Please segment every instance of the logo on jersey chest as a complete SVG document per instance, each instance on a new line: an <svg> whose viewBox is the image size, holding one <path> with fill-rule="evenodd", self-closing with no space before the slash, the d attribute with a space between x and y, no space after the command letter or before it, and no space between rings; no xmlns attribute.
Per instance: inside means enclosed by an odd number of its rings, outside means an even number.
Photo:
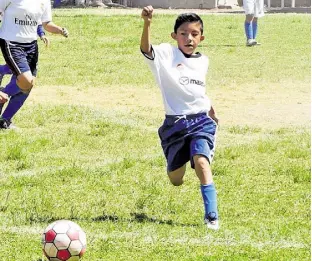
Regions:
<svg viewBox="0 0 312 261"><path fill-rule="evenodd" d="M15 19L15 24L25 26L37 26L38 24L38 22L34 20L28 15L26 15L24 20L16 18Z"/></svg>
<svg viewBox="0 0 312 261"><path fill-rule="evenodd" d="M179 83L182 85L186 85L193 84L198 85L204 87L205 85L203 81L198 80L189 78L189 77L184 76L179 78Z"/></svg>

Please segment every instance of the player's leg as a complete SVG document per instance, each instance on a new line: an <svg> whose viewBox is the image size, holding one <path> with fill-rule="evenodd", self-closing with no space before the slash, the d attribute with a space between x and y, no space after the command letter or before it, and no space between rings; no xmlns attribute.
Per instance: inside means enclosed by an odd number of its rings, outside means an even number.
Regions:
<svg viewBox="0 0 312 261"><path fill-rule="evenodd" d="M261 44L255 40L257 35L258 29L258 18L263 17L264 15L264 0L257 0L255 1L255 5L254 18L252 23L253 31L253 38L255 41L257 45Z"/></svg>
<svg viewBox="0 0 312 261"><path fill-rule="evenodd" d="M199 139L192 141L191 146L194 155L192 160L193 162L196 174L199 179L200 183L200 187L204 205L205 216L204 218L208 228L215 229L219 229L217 202L217 196L210 165L207 155L211 155L211 149L206 139Z"/></svg>
<svg viewBox="0 0 312 261"><path fill-rule="evenodd" d="M36 71L36 65L38 61L38 47L36 41L28 44L21 44L17 43L11 44L9 43L11 42L0 39L0 44L2 53L5 60L7 64L10 68L13 74L17 76L17 82L16 82L18 86L22 91L26 93L30 91L34 84L35 75L34 70Z"/></svg>
<svg viewBox="0 0 312 261"><path fill-rule="evenodd" d="M179 186L183 184L183 178L185 174L186 168L186 164L183 165L183 166L173 171L168 172L168 176L171 183L175 186Z"/></svg>
<svg viewBox="0 0 312 261"><path fill-rule="evenodd" d="M186 163L190 160L190 156L189 147L186 143L185 135L186 123L185 119L178 116L169 116L167 115L163 125L159 128L158 133L161 141L161 145L165 156L167 161L167 171L168 177L171 183L175 186L179 186L183 184L183 178L185 174L186 167Z"/></svg>
<svg viewBox="0 0 312 261"><path fill-rule="evenodd" d="M197 117L192 128L192 129L196 130L192 133L192 138L190 144L191 166L195 171L198 178L200 182L200 188L203 200L205 213L204 220L208 228L214 229L218 229L219 227L217 204L217 196L210 165L212 161L214 155L217 126L216 122L206 115L202 115Z"/></svg>
<svg viewBox="0 0 312 261"><path fill-rule="evenodd" d="M1 86L4 75L11 74L12 74L12 72L7 64L2 64L4 65L0 65L0 84Z"/></svg>
<svg viewBox="0 0 312 261"><path fill-rule="evenodd" d="M245 11L245 18L244 25L246 40L247 40L246 43L247 46L252 46L254 41L253 35L253 31L252 22L254 18L255 6L255 1L257 0L243 0L243 7Z"/></svg>
<svg viewBox="0 0 312 261"><path fill-rule="evenodd" d="M12 77L10 83L6 86L4 90L11 98L9 104L2 115L2 121L6 121L5 128L10 123L12 118L22 106L27 98L30 91L33 85L36 76L37 70L36 66L38 61L38 46L36 41L28 44L16 44L12 45L0 38L0 44L1 48L4 58L9 66L13 73L17 77Z"/></svg>
<svg viewBox="0 0 312 261"><path fill-rule="evenodd" d="M10 97L20 92L20 90L16 83L16 76L12 76L10 82L4 87L5 88L1 87L1 91L6 94ZM2 110L4 106L4 103L1 103L0 106L0 115L2 112Z"/></svg>
<svg viewBox="0 0 312 261"><path fill-rule="evenodd" d="M3 112L0 121L1 121L6 124L4 125L2 127L0 122L0 128L4 128L9 129L16 128L15 125L12 124L12 119L13 117L19 110L21 108L28 97L30 95L27 93L19 92L19 93L14 95L11 97L7 106Z"/></svg>
<svg viewBox="0 0 312 261"><path fill-rule="evenodd" d="M253 22L254 16L251 14L247 14L245 20L244 24L246 39L246 45L248 46L252 46L253 44Z"/></svg>
<svg viewBox="0 0 312 261"><path fill-rule="evenodd" d="M22 73L17 76L17 82L16 82L18 86L21 90L21 91L25 93L29 93L33 86L34 86L34 82L35 78L32 74L31 71L27 71L27 72Z"/></svg>
<svg viewBox="0 0 312 261"><path fill-rule="evenodd" d="M252 25L253 39L256 39L256 37L258 29L258 18L256 17L255 16L252 22Z"/></svg>

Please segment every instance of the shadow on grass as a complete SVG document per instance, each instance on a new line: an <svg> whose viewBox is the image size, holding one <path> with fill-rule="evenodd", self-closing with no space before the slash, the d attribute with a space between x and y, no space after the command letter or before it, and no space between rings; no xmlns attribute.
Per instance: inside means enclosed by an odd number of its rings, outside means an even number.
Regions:
<svg viewBox="0 0 312 261"><path fill-rule="evenodd" d="M110 221L115 222L128 222L147 223L152 223L165 225L191 227L199 226L199 224L187 224L175 222L172 220L167 220L159 219L155 217L150 217L148 216L144 213L131 213L132 218L131 219L121 218L115 215L108 215L104 214L101 216L96 217L92 219L93 221L100 222Z"/></svg>
<svg viewBox="0 0 312 261"><path fill-rule="evenodd" d="M176 222L170 219L169 220L159 219L153 216L152 218L144 213L131 213L131 218L122 218L116 215L108 215L104 213L103 214L103 215L97 217L91 218L92 222L104 222L108 221L113 222L126 222L133 223L131 222L142 223L153 223L157 224L174 226L189 227L194 227L199 226L199 224L183 223ZM90 219L75 217L71 216L73 217L57 217L53 218L41 217L36 217L36 219L35 220L31 219L31 223L39 222L40 223L51 223L55 221L64 219L69 220L76 222L81 221L90 221ZM35 260L38 261L44 261L42 260Z"/></svg>

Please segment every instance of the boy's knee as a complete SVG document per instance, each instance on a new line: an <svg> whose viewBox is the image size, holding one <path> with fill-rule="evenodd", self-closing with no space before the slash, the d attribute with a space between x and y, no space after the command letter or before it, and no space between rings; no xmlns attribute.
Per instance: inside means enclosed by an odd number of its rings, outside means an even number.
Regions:
<svg viewBox="0 0 312 261"><path fill-rule="evenodd" d="M33 87L34 85L34 81L32 80L30 81L18 81L17 84L19 88L20 88L23 93L29 93Z"/></svg>
<svg viewBox="0 0 312 261"><path fill-rule="evenodd" d="M17 77L17 82L16 82L18 86L21 90L21 91L25 93L29 93L34 85L34 77L29 73L31 72L27 72L22 74Z"/></svg>
<svg viewBox="0 0 312 261"><path fill-rule="evenodd" d="M170 180L170 182L171 182L173 186L181 186L183 184L183 180Z"/></svg>
<svg viewBox="0 0 312 261"><path fill-rule="evenodd" d="M196 166L202 169L207 168L209 166L209 162L207 158L204 156L200 155L196 155L195 157L194 155L194 162L195 166Z"/></svg>

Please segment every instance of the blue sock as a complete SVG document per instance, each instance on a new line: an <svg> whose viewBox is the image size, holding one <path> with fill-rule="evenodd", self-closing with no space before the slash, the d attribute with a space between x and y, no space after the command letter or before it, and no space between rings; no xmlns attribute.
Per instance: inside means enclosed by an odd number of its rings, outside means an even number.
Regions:
<svg viewBox="0 0 312 261"><path fill-rule="evenodd" d="M246 38L249 39L254 39L253 36L253 27L251 22L246 22L245 20L245 30Z"/></svg>
<svg viewBox="0 0 312 261"><path fill-rule="evenodd" d="M11 97L7 106L2 114L2 118L7 119L5 120L11 121L12 118L23 105L29 95L28 93L19 92L19 93L12 96Z"/></svg>
<svg viewBox="0 0 312 261"><path fill-rule="evenodd" d="M16 82L16 76L13 75L11 78L10 82L6 85L2 91L10 96L12 96L22 91L20 89L17 85Z"/></svg>
<svg viewBox="0 0 312 261"><path fill-rule="evenodd" d="M216 190L214 184L215 183L212 183L208 185L201 185L201 191L203 199L205 211L205 217L209 219L210 220L214 220L218 219L217 201L217 197Z"/></svg>
<svg viewBox="0 0 312 261"><path fill-rule="evenodd" d="M3 64L5 65L0 65L0 74L12 74L12 72L7 64Z"/></svg>
<svg viewBox="0 0 312 261"><path fill-rule="evenodd" d="M258 27L258 23L256 22L252 22L252 27L253 35L253 39L255 39L257 34Z"/></svg>

